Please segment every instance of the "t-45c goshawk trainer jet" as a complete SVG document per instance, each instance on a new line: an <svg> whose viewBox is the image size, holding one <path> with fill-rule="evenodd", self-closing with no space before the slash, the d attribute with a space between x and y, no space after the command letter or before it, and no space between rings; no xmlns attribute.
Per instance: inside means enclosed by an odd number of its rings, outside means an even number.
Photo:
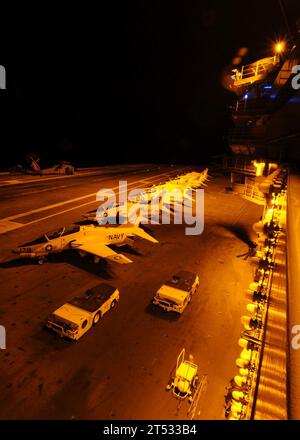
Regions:
<svg viewBox="0 0 300 440"><path fill-rule="evenodd" d="M94 255L94 260L96 264L102 259L110 260L121 264L125 264L133 262L129 258L112 250L108 245L113 245L120 246L133 242L128 237L138 236L154 243L159 242L137 225L122 225L113 227L89 225L85 226L74 226L68 227L63 227L58 230L51 233L47 233L35 240L24 244L12 251L21 257L36 258L39 264L43 263L47 255L69 249L74 249L78 251L81 256L88 254Z"/></svg>

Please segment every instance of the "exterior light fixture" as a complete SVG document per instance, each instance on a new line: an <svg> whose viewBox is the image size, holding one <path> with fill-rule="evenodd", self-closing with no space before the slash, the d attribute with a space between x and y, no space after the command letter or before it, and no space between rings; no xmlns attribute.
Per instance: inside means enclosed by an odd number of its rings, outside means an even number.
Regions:
<svg viewBox="0 0 300 440"><path fill-rule="evenodd" d="M275 46L275 51L278 55L279 54L283 52L285 47L285 43L282 41L280 41L276 43Z"/></svg>

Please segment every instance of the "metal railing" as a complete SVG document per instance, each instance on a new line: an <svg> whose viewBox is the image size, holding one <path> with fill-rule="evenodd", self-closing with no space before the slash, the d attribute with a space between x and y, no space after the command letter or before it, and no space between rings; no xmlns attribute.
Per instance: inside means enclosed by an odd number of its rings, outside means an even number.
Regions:
<svg viewBox="0 0 300 440"><path fill-rule="evenodd" d="M228 169L232 171L244 172L249 173L255 175L256 173L256 169L252 162L252 161L247 158L232 157L224 156L223 159L223 168Z"/></svg>
<svg viewBox="0 0 300 440"><path fill-rule="evenodd" d="M236 69L234 77L234 85L237 86L243 85L248 83L252 83L264 77L275 67L278 62L278 58L275 56L258 60L257 62L242 66L241 70Z"/></svg>
<svg viewBox="0 0 300 440"><path fill-rule="evenodd" d="M251 324L248 329L244 324L245 329L241 334L241 338L248 340L247 350L251 350L251 355L243 373L239 372L246 378L240 384L234 380L235 385L232 383L232 389L239 389L242 396L238 395L234 396L232 391L231 398L230 409L226 408L226 417L230 416L234 419L245 420L253 419L255 411L258 393L258 388L260 379L268 319L268 315L272 285L277 243L280 232L280 221L281 217L282 201L276 206L277 197L274 202L272 216L265 224L267 228L265 232L267 239L267 244L262 245L259 257L260 258L254 282L258 282L254 292L250 287L253 297L253 303L257 305L255 315L251 317L258 324L255 326ZM242 366L237 362L238 367ZM267 221L266 214L264 216Z"/></svg>
<svg viewBox="0 0 300 440"><path fill-rule="evenodd" d="M245 184L245 190L243 196L243 197L260 205L265 205L265 197L264 195L259 189L256 182L254 180L247 178Z"/></svg>
<svg viewBox="0 0 300 440"><path fill-rule="evenodd" d="M256 405L258 389L259 380L260 380L262 361L263 357L267 326L270 297L272 282L273 274L273 270L271 270L267 280L267 285L266 289L267 299L266 304L264 305L262 317L263 326L260 330L257 339L261 342L260 349L256 351L256 356L254 360L253 369L253 373L251 384L251 390L249 396L249 404L245 413L245 419L250 420L254 418L255 409ZM272 261L274 262L274 258Z"/></svg>

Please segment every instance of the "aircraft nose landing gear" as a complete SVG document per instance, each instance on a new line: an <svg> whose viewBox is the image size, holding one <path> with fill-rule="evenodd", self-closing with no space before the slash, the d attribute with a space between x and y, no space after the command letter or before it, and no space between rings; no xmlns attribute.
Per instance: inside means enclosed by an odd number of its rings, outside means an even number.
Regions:
<svg viewBox="0 0 300 440"><path fill-rule="evenodd" d="M37 261L39 265L40 265L44 264L45 260L46 260L44 256L43 257L39 257Z"/></svg>

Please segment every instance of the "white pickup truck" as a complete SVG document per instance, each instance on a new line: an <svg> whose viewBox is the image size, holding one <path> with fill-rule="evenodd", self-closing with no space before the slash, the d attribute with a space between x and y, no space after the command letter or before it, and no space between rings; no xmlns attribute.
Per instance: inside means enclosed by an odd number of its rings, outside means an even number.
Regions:
<svg viewBox="0 0 300 440"><path fill-rule="evenodd" d="M198 275L188 271L181 271L176 274L169 280L159 288L155 296L154 295L153 303L157 305L166 311L173 311L181 314L185 309L191 300L193 294L198 290L199 284L199 279Z"/></svg>
<svg viewBox="0 0 300 440"><path fill-rule="evenodd" d="M53 312L48 318L46 326L56 332L62 337L67 337L74 340L77 340L90 329L93 325L97 324L106 312L114 307L119 300L119 290L116 288L110 285L102 283L86 291L85 295L79 297L75 297L71 300Z"/></svg>

